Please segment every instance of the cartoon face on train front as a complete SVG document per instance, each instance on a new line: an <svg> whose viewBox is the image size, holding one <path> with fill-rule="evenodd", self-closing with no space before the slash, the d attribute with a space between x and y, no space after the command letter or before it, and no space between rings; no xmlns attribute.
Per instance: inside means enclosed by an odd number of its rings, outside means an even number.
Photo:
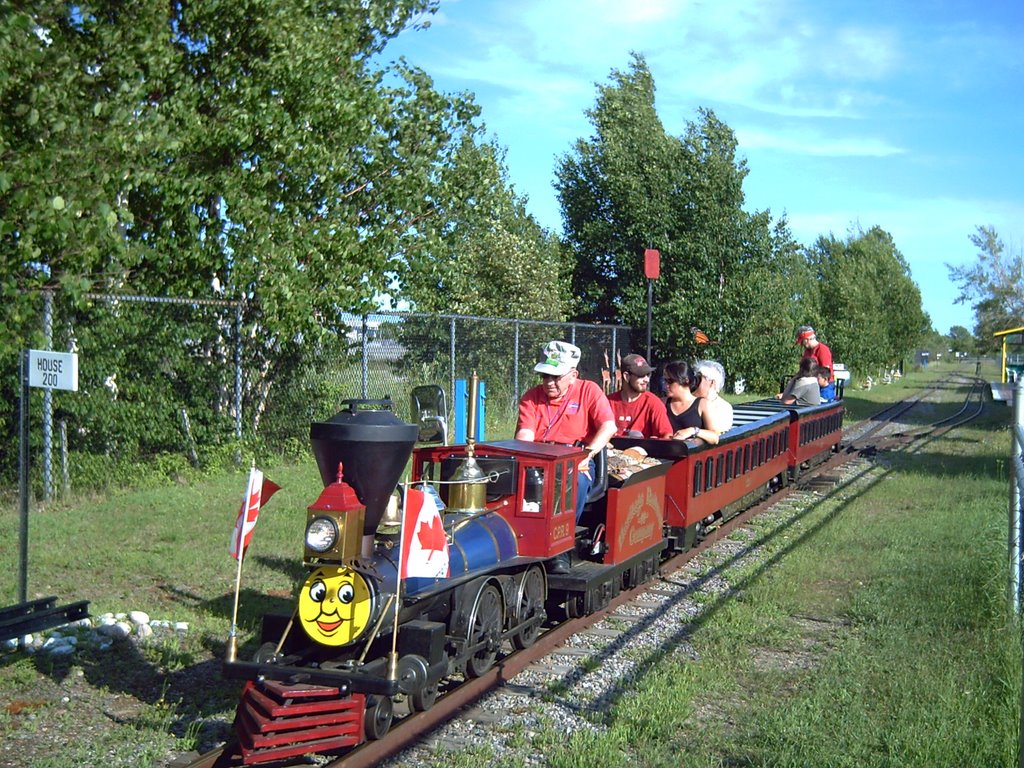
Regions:
<svg viewBox="0 0 1024 768"><path fill-rule="evenodd" d="M370 619L371 597L369 588L363 576L349 567L320 567L311 573L304 584L299 596L299 616L303 627L308 636L317 643L330 646L345 646L360 637L366 629Z"/></svg>

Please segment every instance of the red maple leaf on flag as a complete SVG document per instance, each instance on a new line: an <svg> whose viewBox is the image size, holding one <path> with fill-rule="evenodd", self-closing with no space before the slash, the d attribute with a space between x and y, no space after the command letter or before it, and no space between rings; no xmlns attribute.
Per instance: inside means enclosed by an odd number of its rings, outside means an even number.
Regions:
<svg viewBox="0 0 1024 768"><path fill-rule="evenodd" d="M425 523L420 526L417 532L417 537L423 550L430 552L427 559L429 561L435 552L442 552L445 548L447 542L442 522L439 516L435 515L431 520L429 525Z"/></svg>

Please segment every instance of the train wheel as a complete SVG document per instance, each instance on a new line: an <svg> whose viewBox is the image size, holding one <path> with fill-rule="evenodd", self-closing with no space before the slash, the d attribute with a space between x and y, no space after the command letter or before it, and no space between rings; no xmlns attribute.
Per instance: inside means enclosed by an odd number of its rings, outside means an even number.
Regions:
<svg viewBox="0 0 1024 768"><path fill-rule="evenodd" d="M473 615L467 635L468 645L475 646L483 642L484 646L466 661L466 674L472 678L480 677L492 667L497 657L500 641L500 634L504 624L504 616L500 592L493 584L489 584L480 591L473 609Z"/></svg>
<svg viewBox="0 0 1024 768"><path fill-rule="evenodd" d="M565 604L566 616L571 619L580 618L586 615L586 597L585 593L570 593Z"/></svg>
<svg viewBox="0 0 1024 768"><path fill-rule="evenodd" d="M410 694L409 701L410 707L415 711L424 712L430 709L436 702L439 691L439 687L438 682L430 685L425 686Z"/></svg>
<svg viewBox="0 0 1024 768"><path fill-rule="evenodd" d="M544 578L540 568L530 568L524 576L516 618L520 623L545 613L544 608L545 597ZM537 623L529 628L521 631L512 636L511 640L514 647L518 650L522 650L533 645L541 631L541 624Z"/></svg>
<svg viewBox="0 0 1024 768"><path fill-rule="evenodd" d="M364 716L364 724L367 740L377 740L383 738L387 733L392 723L393 713L393 707L391 699L386 696L369 695L366 699L366 708Z"/></svg>

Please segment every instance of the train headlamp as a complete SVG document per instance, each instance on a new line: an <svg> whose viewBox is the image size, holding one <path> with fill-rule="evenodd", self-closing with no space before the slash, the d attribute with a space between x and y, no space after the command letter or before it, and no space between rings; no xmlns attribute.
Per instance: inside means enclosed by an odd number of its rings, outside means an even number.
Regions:
<svg viewBox="0 0 1024 768"><path fill-rule="evenodd" d="M328 552L335 547L339 537L339 529L336 521L329 517L318 516L312 519L306 529L305 543L308 549L318 553Z"/></svg>

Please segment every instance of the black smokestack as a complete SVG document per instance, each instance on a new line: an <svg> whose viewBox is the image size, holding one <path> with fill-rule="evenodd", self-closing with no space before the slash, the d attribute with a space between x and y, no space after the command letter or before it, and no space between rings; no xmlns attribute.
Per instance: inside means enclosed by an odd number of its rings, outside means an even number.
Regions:
<svg viewBox="0 0 1024 768"><path fill-rule="evenodd" d="M403 422L389 410L356 410L359 405L390 405L390 400L382 401L347 400L342 403L348 407L326 421L312 423L310 433L312 447L325 488L336 480L339 461L343 466L343 478L355 491L360 501L367 508L363 535L371 535L375 532L415 444L419 430L417 426Z"/></svg>

